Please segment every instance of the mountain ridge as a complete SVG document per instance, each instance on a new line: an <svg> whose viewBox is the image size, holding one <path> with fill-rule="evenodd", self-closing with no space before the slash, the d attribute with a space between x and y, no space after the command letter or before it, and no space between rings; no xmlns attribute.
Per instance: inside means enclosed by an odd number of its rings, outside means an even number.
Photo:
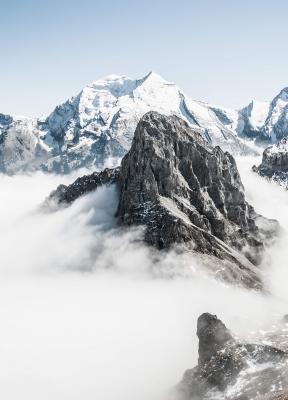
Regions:
<svg viewBox="0 0 288 400"><path fill-rule="evenodd" d="M52 112L39 118L33 118L0 114L0 171L13 174L25 170L42 170L46 172L67 173L78 168L99 169L117 166L130 148L136 126L142 116L149 111L155 111L165 115L176 115L185 120L194 129L198 129L204 139L213 146L218 145L224 150L236 155L254 154L258 152L253 143L263 146L275 143L288 135L288 88L283 88L271 102L260 102L253 100L245 107L239 110L235 110L192 99L174 83L167 81L154 71L138 79L132 79L126 76L111 75L92 82L86 86L77 94L56 107Z"/></svg>
<svg viewBox="0 0 288 400"><path fill-rule="evenodd" d="M21 129L21 125L18 118L6 116L11 122L10 126L0 123L2 142L9 141L13 137L18 143L23 141L23 147L27 150L24 156L16 145L15 148L16 156L11 157L5 146L0 147L0 153L2 172L14 173L23 169L41 169L48 172L65 173L80 167L98 168L117 165L130 148L134 131L139 120L147 111L156 111L166 115L177 115L184 119L192 126L199 129L204 138L214 145L220 145L223 149L239 154L253 152L245 142L238 138L235 132L238 123L236 111L227 109L190 99L176 84L165 80L155 72L151 71L142 78L134 80L125 76L112 75L93 82L85 87L79 94L70 98L65 102L55 108L49 115L36 119L28 119L31 125L30 136L26 128L26 135ZM14 126L17 132L17 136L13 131ZM37 157L40 151L41 158Z"/></svg>

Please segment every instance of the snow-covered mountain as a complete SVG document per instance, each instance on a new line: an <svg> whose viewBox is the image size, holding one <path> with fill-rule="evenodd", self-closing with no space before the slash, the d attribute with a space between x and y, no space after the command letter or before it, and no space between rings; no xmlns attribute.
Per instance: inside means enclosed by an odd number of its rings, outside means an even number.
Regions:
<svg viewBox="0 0 288 400"><path fill-rule="evenodd" d="M44 118L36 120L25 118L0 115L0 160L1 170L8 173L13 173L23 169L39 169L62 173L81 167L87 167L100 168L104 166L115 166L129 149L137 123L146 112L153 110L165 115L178 115L199 131L210 144L218 145L234 154L246 154L252 151L249 147L236 133L239 128L239 115L237 111L211 106L203 102L192 100L180 89L175 84L165 80L154 72L150 73L142 79L134 80L124 76L110 76L94 82L83 89L77 96L67 100L64 104L57 106L51 114Z"/></svg>
<svg viewBox="0 0 288 400"><path fill-rule="evenodd" d="M261 165L257 166L253 166L253 171L266 178L269 180L274 182L287 189L288 187L288 138L286 137L280 141L266 148L263 153Z"/></svg>
<svg viewBox="0 0 288 400"><path fill-rule="evenodd" d="M237 133L241 136L246 137L250 139L254 139L258 137L261 129L263 126L267 117L269 110L269 106L270 106L269 102L260 102L253 100L250 104L239 111L239 117L238 121L239 121L237 129Z"/></svg>
<svg viewBox="0 0 288 400"><path fill-rule="evenodd" d="M0 171L5 172L12 173L22 169L31 168L29 169L37 168L41 162L40 160L46 160L49 153L49 149L41 139L39 136L37 121L26 117L13 117L8 115L0 114Z"/></svg>
<svg viewBox="0 0 288 400"><path fill-rule="evenodd" d="M239 122L237 131L240 136L256 139L256 143L276 143L284 137L288 137L288 87L286 87L270 102L257 102L253 101L239 112Z"/></svg>

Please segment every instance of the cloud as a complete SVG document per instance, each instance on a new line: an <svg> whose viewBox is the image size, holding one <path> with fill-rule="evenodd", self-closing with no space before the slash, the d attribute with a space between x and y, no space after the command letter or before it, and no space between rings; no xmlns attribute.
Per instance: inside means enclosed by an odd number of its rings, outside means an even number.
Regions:
<svg viewBox="0 0 288 400"><path fill-rule="evenodd" d="M159 255L141 242L142 229L120 230L115 224L114 214L117 204L115 188L103 188L78 200L70 207L51 214L44 213L40 206L44 198L60 183L67 183L76 177L49 176L39 173L30 176L0 177L1 194L0 199L0 301L1 307L0 330L0 396L6 400L26 399L33 400L99 399L104 400L163 400L169 389L180 380L184 370L196 364L197 356L196 320L200 313L207 311L217 314L237 335L244 336L250 331L268 325L287 312L286 277L286 231L288 227L287 193L249 171L254 159L240 159L239 164L249 200L263 215L279 219L283 227L282 239L269 251L270 257L263 267L271 290L271 296L260 295L215 281L190 254L180 255L172 251L159 260Z"/></svg>

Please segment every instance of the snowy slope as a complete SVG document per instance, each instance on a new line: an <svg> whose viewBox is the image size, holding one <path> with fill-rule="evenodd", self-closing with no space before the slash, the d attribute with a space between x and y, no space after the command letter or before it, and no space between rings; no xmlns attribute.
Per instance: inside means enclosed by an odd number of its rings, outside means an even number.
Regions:
<svg viewBox="0 0 288 400"><path fill-rule="evenodd" d="M246 107L239 112L240 118L239 117L238 133L242 136L251 138L255 138L258 143L264 142L269 143L276 143L284 137L288 137L288 88L284 88L271 102L252 102Z"/></svg>
<svg viewBox="0 0 288 400"><path fill-rule="evenodd" d="M37 168L41 162L49 157L49 149L41 140L38 135L37 121L30 118L20 117L13 117L1 114L0 115L0 171L12 173L19 170Z"/></svg>
<svg viewBox="0 0 288 400"><path fill-rule="evenodd" d="M213 145L218 145L234 154L246 154L252 151L244 141L235 134L239 124L239 114L235 111L209 105L198 101L192 100L174 84L165 80L154 72L150 73L142 79L134 80L124 76L111 76L94 82L86 87L75 97L56 107L50 115L43 119L34 121L25 119L20 122L14 119L8 121L2 131L3 142L0 150L2 159L6 159L1 169L7 172L14 172L22 168L40 168L44 170L64 173L76 168L85 167L101 168L105 165L114 167L128 150L138 121L147 112L153 110L166 115L175 114L183 118L196 129L198 129L206 140ZM21 148L21 140L23 144L23 152Z"/></svg>
<svg viewBox="0 0 288 400"><path fill-rule="evenodd" d="M265 137L267 137L274 143L280 140L288 135L288 89L286 86L272 101L270 107L268 116L263 130Z"/></svg>
<svg viewBox="0 0 288 400"><path fill-rule="evenodd" d="M253 100L249 118L249 120L252 126L256 129L257 129L261 128L264 124L268 115L270 106L269 102L262 102Z"/></svg>
<svg viewBox="0 0 288 400"><path fill-rule="evenodd" d="M237 131L240 136L244 137L248 137L249 139L253 139L258 138L268 116L270 106L270 102L259 102L254 100L247 106L239 111L239 117Z"/></svg>

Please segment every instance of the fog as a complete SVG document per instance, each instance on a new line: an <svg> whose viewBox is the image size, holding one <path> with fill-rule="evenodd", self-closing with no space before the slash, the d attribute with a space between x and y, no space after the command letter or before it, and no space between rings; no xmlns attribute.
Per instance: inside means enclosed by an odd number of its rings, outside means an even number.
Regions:
<svg viewBox="0 0 288 400"><path fill-rule="evenodd" d="M72 181L76 176L58 177L38 173L30 176L0 177L0 241L1 245L0 260L0 397L6 400L52 400L94 399L109 400L167 400L167 393L181 378L184 371L197 363L197 349L196 324L199 314L206 311L217 314L236 334L243 337L251 331L265 327L288 312L286 285L288 274L285 264L288 254L285 244L288 219L287 192L252 173L251 166L258 160L242 157L238 163L248 200L264 215L279 220L283 229L277 243L270 249L262 267L270 294L265 296L216 281L189 255L182 256L170 251L160 262L158 254L141 243L142 230L124 231L116 227L114 217L117 201L115 188L103 188L76 201L71 207L50 213L41 206L50 191L60 183Z"/></svg>

